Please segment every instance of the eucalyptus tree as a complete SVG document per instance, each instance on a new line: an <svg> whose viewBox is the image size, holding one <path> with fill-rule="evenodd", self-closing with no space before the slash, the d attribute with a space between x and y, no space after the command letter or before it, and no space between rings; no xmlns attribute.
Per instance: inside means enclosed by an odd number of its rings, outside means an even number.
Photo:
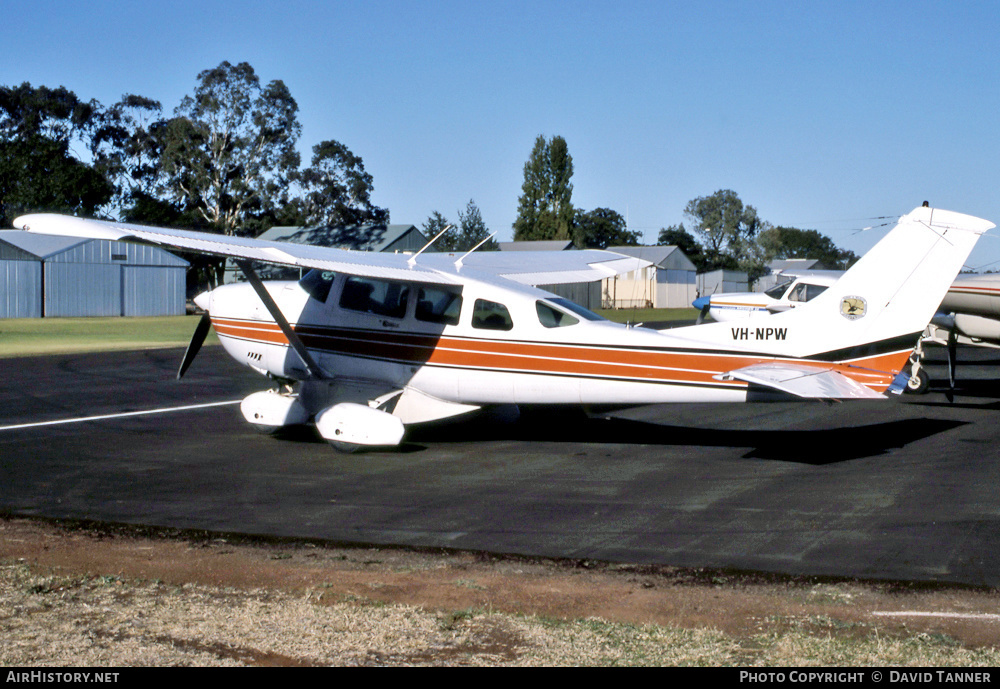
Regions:
<svg viewBox="0 0 1000 689"><path fill-rule="evenodd" d="M298 106L283 81L274 80L263 86L252 67L244 62L234 66L224 60L219 66L199 73L194 94L184 98L160 133L161 159L165 189L175 203L194 210L211 230L229 235L239 234L253 217L269 209L287 192L291 178L297 171L300 160L296 145L301 129L297 116Z"/></svg>
<svg viewBox="0 0 1000 689"><path fill-rule="evenodd" d="M756 208L744 204L733 190L720 190L711 195L693 199L686 205L684 213L692 222L694 231L700 235L707 269L728 268L744 270L753 277L763 273L763 253L757 241L758 234L771 226L758 216Z"/></svg>
<svg viewBox="0 0 1000 689"><path fill-rule="evenodd" d="M135 216L137 207L145 201L157 199L161 180L161 139L158 133L163 129L162 106L158 101L134 94L125 94L118 102L100 111L89 146L94 167L115 186L115 196L111 205L124 217Z"/></svg>
<svg viewBox="0 0 1000 689"><path fill-rule="evenodd" d="M815 230L806 230L780 226L767 228L759 234L758 240L767 260L782 259L805 258L818 260L829 269L846 269L859 259L854 252L837 247L831 238Z"/></svg>
<svg viewBox="0 0 1000 689"><path fill-rule="evenodd" d="M110 203L114 195L114 187L103 174L82 159L81 152L88 148L100 111L100 105L95 101L83 101L67 88L33 87L26 82L16 87L0 86L0 214L5 225L9 227L14 217L24 212L51 211L82 215L95 215Z"/></svg>
<svg viewBox="0 0 1000 689"><path fill-rule="evenodd" d="M362 158L352 153L348 147L336 140L328 140L314 146L311 166L291 175L300 194L287 201L289 210L297 216L299 225L314 225L337 226L372 224L376 225L389 223L389 211L373 204L371 197L373 190L373 178L365 169Z"/></svg>
<svg viewBox="0 0 1000 689"><path fill-rule="evenodd" d="M657 245L666 246L677 246L690 261L695 265L698 272L703 272L709 269L706 260L702 247L697 241L685 228L682 222L678 225L672 225L666 228L661 228L658 234Z"/></svg>
<svg viewBox="0 0 1000 689"><path fill-rule="evenodd" d="M637 246L642 238L641 233L628 230L626 220L617 212L608 208L598 208L587 212L579 210L575 213L573 233L574 244L578 248L590 248L603 249L613 246Z"/></svg>

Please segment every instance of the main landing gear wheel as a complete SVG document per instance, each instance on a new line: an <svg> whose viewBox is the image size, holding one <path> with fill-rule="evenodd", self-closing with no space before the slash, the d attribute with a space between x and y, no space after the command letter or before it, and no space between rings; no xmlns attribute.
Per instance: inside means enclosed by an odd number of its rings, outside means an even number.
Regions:
<svg viewBox="0 0 1000 689"><path fill-rule="evenodd" d="M355 454L360 452L363 448L363 446L358 444L340 441L330 440L329 444L337 451L344 454Z"/></svg>

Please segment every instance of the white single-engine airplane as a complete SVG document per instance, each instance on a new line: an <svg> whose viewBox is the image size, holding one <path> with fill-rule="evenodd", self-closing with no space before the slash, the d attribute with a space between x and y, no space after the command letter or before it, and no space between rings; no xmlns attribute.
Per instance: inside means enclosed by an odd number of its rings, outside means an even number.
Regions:
<svg viewBox="0 0 1000 689"><path fill-rule="evenodd" d="M893 382L980 235L995 225L979 218L923 206L902 217L896 227L836 282L807 304L757 323L710 323L662 331L616 325L532 285L585 280L637 267L633 260L608 252L495 253L390 255L366 253L42 214L19 217L14 226L32 232L147 243L235 258L249 278L249 284L226 285L196 297L230 356L283 385L281 391L253 393L243 401L242 412L249 422L269 430L313 421L323 438L344 449L399 445L407 425L448 418L489 405L522 404L621 406L675 402L741 402L774 397L774 393L817 399L879 398L901 386ZM314 269L297 282L261 283L250 262L260 261ZM204 318L180 367L183 373L207 332L210 323Z"/></svg>
<svg viewBox="0 0 1000 689"><path fill-rule="evenodd" d="M791 273L774 286L762 292L723 293L701 296L691 304L700 310L699 322L708 316L717 322L728 322L769 315L796 308L818 296L839 279L844 271L806 271L799 273Z"/></svg>

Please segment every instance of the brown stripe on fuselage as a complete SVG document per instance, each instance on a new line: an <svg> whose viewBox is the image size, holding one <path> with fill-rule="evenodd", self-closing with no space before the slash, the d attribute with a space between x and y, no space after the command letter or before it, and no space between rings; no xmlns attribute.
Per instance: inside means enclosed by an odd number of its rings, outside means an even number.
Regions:
<svg viewBox="0 0 1000 689"><path fill-rule="evenodd" d="M816 366L820 370L835 370L877 391L884 390L892 381L892 371L900 370L908 357L909 350L863 356L848 362L830 362L775 356L692 350L633 348L625 346L546 343L444 336L426 334L296 325L295 330L308 348L323 352L412 364L511 371L567 376L603 377L659 382L721 385L714 375L758 363L779 361ZM288 345L277 324L212 317L218 335L269 344ZM733 380L729 385L742 388L746 383Z"/></svg>

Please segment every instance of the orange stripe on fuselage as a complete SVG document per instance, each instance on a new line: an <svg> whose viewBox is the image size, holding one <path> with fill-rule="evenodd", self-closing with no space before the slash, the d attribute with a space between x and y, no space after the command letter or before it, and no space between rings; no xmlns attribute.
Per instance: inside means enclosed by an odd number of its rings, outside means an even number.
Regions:
<svg viewBox="0 0 1000 689"><path fill-rule="evenodd" d="M742 381L722 382L712 378L720 373L762 362L787 361L835 370L877 391L883 390L892 382L893 374L904 366L910 350L862 357L843 364L786 357L744 355L736 353L671 350L667 351L611 346L527 342L492 339L463 338L409 333L331 328L303 325L294 327L308 348L348 356L383 359L412 364L511 371L565 376L570 375L719 386L746 387ZM268 344L287 345L288 341L275 323L212 318L218 335Z"/></svg>

